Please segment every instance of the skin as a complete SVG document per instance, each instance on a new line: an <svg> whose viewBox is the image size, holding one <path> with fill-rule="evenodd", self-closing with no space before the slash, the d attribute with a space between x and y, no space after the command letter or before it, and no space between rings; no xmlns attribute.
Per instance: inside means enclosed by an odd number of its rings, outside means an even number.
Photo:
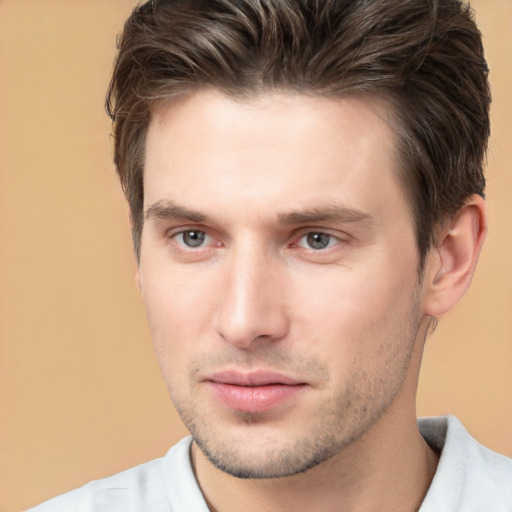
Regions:
<svg viewBox="0 0 512 512"><path fill-rule="evenodd" d="M485 232L482 202L474 198L455 225L450 224L440 237L442 243L428 256L424 280L418 282L418 258L413 222L398 176L399 164L394 153L396 138L386 116L386 105L376 100L351 98L332 100L275 92L239 102L207 89L155 107L147 138L144 182L145 212L138 280L147 311L157 357L173 402L194 439L192 458L197 478L211 509L224 512L231 510L417 510L435 471L437 457L422 439L416 427L415 395L423 345L430 318L447 310L467 288ZM300 384L288 398L267 410L238 410L221 401L212 389L212 376L225 371L246 375L256 372L276 372ZM460 233L473 243L459 243Z"/></svg>

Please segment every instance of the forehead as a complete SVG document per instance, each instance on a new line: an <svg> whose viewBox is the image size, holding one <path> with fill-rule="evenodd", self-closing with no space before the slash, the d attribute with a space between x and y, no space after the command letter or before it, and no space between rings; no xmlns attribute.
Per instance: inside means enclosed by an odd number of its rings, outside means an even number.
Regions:
<svg viewBox="0 0 512 512"><path fill-rule="evenodd" d="M266 93L247 99L233 99L213 89L190 94L155 106L147 135L144 183L146 207L158 200L197 199L201 191L205 205L224 201L237 202L241 197L245 202L240 205L258 205L307 208L317 207L319 201L345 203L358 208L363 205L351 205L356 200L362 203L374 200L382 202L387 194L395 195L400 184L397 177L396 136L390 124L387 104L382 99L354 97L333 99L286 93Z"/></svg>
<svg viewBox="0 0 512 512"><path fill-rule="evenodd" d="M243 136L246 129L253 130L251 135L256 136L259 127L267 128L279 124L286 129L279 141L284 141L284 136L304 134L307 138L315 138L315 130L318 136L334 135L348 124L365 124L367 129L380 130L385 137L395 138L393 112L391 104L384 96L370 95L357 95L333 98L286 91L261 92L246 96L235 96L227 95L216 89L206 88L186 93L169 100L156 101L152 108L149 133L179 128L183 134L191 127L197 139L203 135L232 138L234 131Z"/></svg>

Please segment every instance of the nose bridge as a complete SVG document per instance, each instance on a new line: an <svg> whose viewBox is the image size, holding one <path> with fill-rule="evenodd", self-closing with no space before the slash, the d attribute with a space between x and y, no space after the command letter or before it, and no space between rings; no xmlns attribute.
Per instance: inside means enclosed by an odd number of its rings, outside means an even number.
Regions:
<svg viewBox="0 0 512 512"><path fill-rule="evenodd" d="M276 340L284 336L287 328L287 322L282 293L279 289L279 264L275 257L263 246L256 241L249 238L235 245L227 260L222 284L223 288L218 308L217 323L216 327L219 334L229 343L242 347L248 347L256 338L263 337Z"/></svg>

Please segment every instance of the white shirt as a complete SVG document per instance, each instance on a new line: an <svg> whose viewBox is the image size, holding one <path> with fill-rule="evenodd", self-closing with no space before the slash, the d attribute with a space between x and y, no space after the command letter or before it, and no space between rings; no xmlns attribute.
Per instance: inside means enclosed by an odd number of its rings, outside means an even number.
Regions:
<svg viewBox="0 0 512 512"><path fill-rule="evenodd" d="M512 512L512 459L496 453L484 447L471 437L457 418L448 417L424 418L418 420L420 432L430 446L441 454L436 473L419 512ZM82 487L57 497L33 508L28 512L209 512L191 467L190 456L191 437L187 437L171 448L165 456L101 480L93 481Z"/></svg>

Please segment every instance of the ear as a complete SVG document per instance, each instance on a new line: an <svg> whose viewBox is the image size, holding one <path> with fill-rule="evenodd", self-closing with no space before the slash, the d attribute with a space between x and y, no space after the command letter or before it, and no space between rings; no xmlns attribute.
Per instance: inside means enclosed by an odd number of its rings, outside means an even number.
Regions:
<svg viewBox="0 0 512 512"><path fill-rule="evenodd" d="M484 200L479 195L473 195L452 219L450 219L440 232L436 246L430 251L425 274L425 283L426 289L424 306L425 314L435 317L442 315L455 305L467 290L471 282L478 259L487 231L487 220Z"/></svg>

